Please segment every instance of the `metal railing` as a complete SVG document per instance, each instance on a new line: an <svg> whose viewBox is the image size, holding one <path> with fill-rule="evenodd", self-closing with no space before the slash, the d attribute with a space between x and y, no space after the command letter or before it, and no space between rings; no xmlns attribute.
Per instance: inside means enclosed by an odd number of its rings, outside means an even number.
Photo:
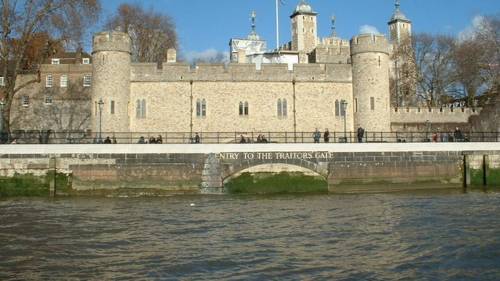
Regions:
<svg viewBox="0 0 500 281"><path fill-rule="evenodd" d="M201 132L197 133L183 132L131 132L127 133L111 132L102 132L100 137L99 133L92 133L80 131L16 131L0 134L0 144L7 144L90 144L111 143L125 144L148 143L177 144L195 144L199 143L210 144L247 143L315 143L314 132ZM398 143L445 142L500 142L500 132L463 132L459 133L451 132L374 132L366 131L360 140L356 132L330 132L328 143ZM320 143L325 143L324 132L321 132Z"/></svg>

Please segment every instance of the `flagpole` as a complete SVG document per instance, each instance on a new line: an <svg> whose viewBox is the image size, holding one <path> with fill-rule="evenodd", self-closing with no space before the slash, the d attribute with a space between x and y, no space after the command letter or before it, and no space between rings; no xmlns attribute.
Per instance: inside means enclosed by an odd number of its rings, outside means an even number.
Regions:
<svg viewBox="0 0 500 281"><path fill-rule="evenodd" d="M279 0L274 1L276 2L276 49L279 50Z"/></svg>

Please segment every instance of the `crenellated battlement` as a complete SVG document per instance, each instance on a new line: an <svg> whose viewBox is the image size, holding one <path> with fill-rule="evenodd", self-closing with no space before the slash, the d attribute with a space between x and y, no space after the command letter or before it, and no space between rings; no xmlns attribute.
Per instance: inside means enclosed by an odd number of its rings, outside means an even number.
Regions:
<svg viewBox="0 0 500 281"><path fill-rule="evenodd" d="M391 108L391 122L396 123L423 123L427 122L436 123L467 123L470 116L479 115L481 108L449 108L445 107L441 108L437 107L430 108L409 107L405 108Z"/></svg>
<svg viewBox="0 0 500 281"><path fill-rule="evenodd" d="M131 40L130 36L126 33L117 31L108 31L104 32L96 33L93 38L93 53L104 51L111 51L131 53Z"/></svg>
<svg viewBox="0 0 500 281"><path fill-rule="evenodd" d="M190 81L260 81L264 82L269 81L299 81L306 82L310 81L325 82L346 82L350 83L352 80L352 72L350 64L295 64L293 71L288 70L288 64L262 64L260 69L257 69L255 64L243 64L239 63L226 65L222 64L200 64L193 66L181 63L168 64L164 64L162 69L159 69L155 63L133 63L131 70L131 82L167 82Z"/></svg>
<svg viewBox="0 0 500 281"><path fill-rule="evenodd" d="M384 53L388 55L390 54L390 46L387 39L382 35L366 34L362 34L354 37L351 41L351 54L354 55L361 53L374 52Z"/></svg>

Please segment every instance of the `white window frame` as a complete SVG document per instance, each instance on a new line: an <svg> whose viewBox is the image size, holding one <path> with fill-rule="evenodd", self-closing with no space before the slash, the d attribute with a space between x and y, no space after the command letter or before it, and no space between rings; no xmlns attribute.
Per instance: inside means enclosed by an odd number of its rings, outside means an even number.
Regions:
<svg viewBox="0 0 500 281"><path fill-rule="evenodd" d="M92 85L92 76L90 74L86 74L85 76L84 74L83 81L83 87L91 87Z"/></svg>
<svg viewBox="0 0 500 281"><path fill-rule="evenodd" d="M54 65L59 65L60 63L60 59L58 58L55 58L51 59L51 64Z"/></svg>
<svg viewBox="0 0 500 281"><path fill-rule="evenodd" d="M44 99L44 104L49 105L51 105L53 102L53 97L50 95L46 95Z"/></svg>
<svg viewBox="0 0 500 281"><path fill-rule="evenodd" d="M0 86L5 86L5 78L4 77L0 77Z"/></svg>
<svg viewBox="0 0 500 281"><path fill-rule="evenodd" d="M63 88L69 87L68 86L68 75L61 75L60 80L60 87Z"/></svg>
<svg viewBox="0 0 500 281"><path fill-rule="evenodd" d="M82 58L82 64L88 64L86 65L90 64L90 58Z"/></svg>
<svg viewBox="0 0 500 281"><path fill-rule="evenodd" d="M25 95L21 97L21 105L24 107L28 107L30 102L29 100L29 96Z"/></svg>
<svg viewBox="0 0 500 281"><path fill-rule="evenodd" d="M52 88L53 86L53 76L52 74L48 74L46 77L46 88Z"/></svg>

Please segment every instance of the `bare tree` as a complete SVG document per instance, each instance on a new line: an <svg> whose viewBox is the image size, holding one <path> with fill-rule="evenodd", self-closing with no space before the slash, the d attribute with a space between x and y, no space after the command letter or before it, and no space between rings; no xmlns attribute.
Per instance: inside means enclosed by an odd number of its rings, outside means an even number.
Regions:
<svg viewBox="0 0 500 281"><path fill-rule="evenodd" d="M436 106L442 103L448 96L452 96L457 92L454 61L454 57L455 39L449 36L439 35L419 34L413 37L413 46L415 53L417 91L416 92L419 99L425 100L428 106Z"/></svg>
<svg viewBox="0 0 500 281"><path fill-rule="evenodd" d="M31 79L18 83L18 75L22 74L27 65L35 69L30 69L36 71L38 66L60 44L68 46L81 44L84 33L97 19L100 11L100 0L13 0L0 0L0 76L5 77L5 86L1 89L4 100L3 117L3 130L10 132L10 113L15 94L29 85L40 81L40 76L36 75ZM44 48L37 51L30 57L30 47L38 43ZM44 41L40 39L40 34L49 34Z"/></svg>
<svg viewBox="0 0 500 281"><path fill-rule="evenodd" d="M152 10L146 11L137 4L122 4L115 15L107 21L105 28L110 29L119 29L129 34L132 39L132 60L138 62L154 62L165 61L167 54L167 50L171 48L177 48L177 35L173 21L170 16L156 12Z"/></svg>
<svg viewBox="0 0 500 281"><path fill-rule="evenodd" d="M483 64L485 53L482 49L481 42L474 40L466 40L468 41L458 42L453 52L454 57L456 81L461 84L458 88L456 98L465 98L467 105L472 106L474 105L474 100L477 95L480 88L486 81L486 78L483 74L484 65Z"/></svg>

